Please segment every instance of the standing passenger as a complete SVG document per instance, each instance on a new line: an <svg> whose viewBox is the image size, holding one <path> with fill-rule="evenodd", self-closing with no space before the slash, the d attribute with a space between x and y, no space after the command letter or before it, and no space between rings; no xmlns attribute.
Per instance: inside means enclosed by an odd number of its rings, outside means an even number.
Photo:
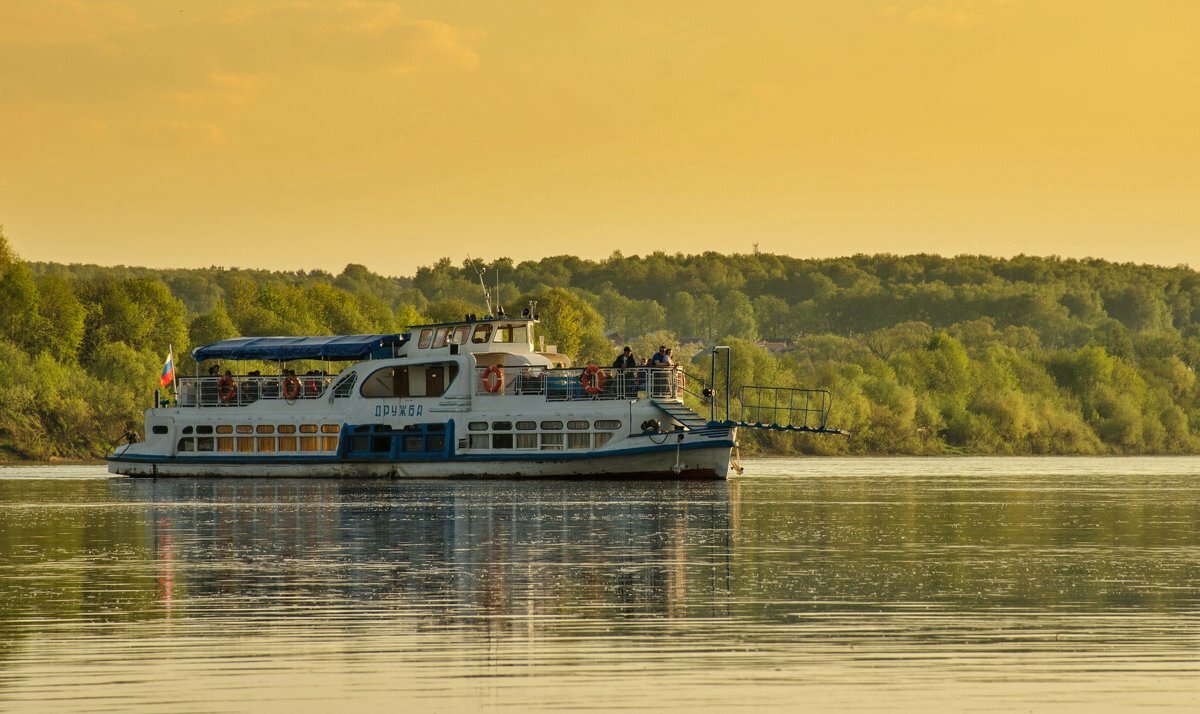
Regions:
<svg viewBox="0 0 1200 714"><path fill-rule="evenodd" d="M637 367L637 361L632 352L631 347L625 346L622 354L618 355L612 366L622 371L616 375L619 381L618 390L621 399L628 398L631 391L636 395L635 375L626 374L624 370Z"/></svg>

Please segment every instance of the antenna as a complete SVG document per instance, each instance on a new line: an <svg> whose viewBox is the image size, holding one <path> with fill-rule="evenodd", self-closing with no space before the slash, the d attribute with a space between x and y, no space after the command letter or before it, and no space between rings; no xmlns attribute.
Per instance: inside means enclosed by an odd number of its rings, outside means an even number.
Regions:
<svg viewBox="0 0 1200 714"><path fill-rule="evenodd" d="M497 266L496 273L496 289L494 294L497 301L497 313L500 317L504 315L503 307L500 303L500 280L499 269Z"/></svg>
<svg viewBox="0 0 1200 714"><path fill-rule="evenodd" d="M484 296L485 303L488 315L492 314L491 294L488 290L484 281L484 275L486 271L483 267L476 267L475 262L468 254L468 263L474 268L477 273Z"/></svg>

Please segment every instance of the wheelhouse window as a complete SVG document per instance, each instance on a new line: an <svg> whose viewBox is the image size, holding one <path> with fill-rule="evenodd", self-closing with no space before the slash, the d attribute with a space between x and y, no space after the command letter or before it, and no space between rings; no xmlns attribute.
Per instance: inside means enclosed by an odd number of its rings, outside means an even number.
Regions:
<svg viewBox="0 0 1200 714"><path fill-rule="evenodd" d="M446 346L449 332L449 328L437 328L433 340L432 348L440 348Z"/></svg>
<svg viewBox="0 0 1200 714"><path fill-rule="evenodd" d="M475 328L472 335L472 342L478 344L487 343L491 335L492 327L490 324L478 324Z"/></svg>
<svg viewBox="0 0 1200 714"><path fill-rule="evenodd" d="M529 340L528 331L526 325L512 325L510 324L497 327L495 336L492 342L499 343L524 343L528 344Z"/></svg>
<svg viewBox="0 0 1200 714"><path fill-rule="evenodd" d="M448 339L448 343L456 345L461 345L466 344L470 330L466 325L453 328Z"/></svg>
<svg viewBox="0 0 1200 714"><path fill-rule="evenodd" d="M426 328L421 330L419 337L418 344L418 349L427 349L430 347L432 340L433 332L432 328Z"/></svg>

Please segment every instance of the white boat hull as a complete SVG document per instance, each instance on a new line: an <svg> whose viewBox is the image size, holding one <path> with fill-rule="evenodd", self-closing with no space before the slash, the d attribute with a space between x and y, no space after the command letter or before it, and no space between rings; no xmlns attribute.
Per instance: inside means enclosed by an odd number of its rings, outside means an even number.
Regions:
<svg viewBox="0 0 1200 714"><path fill-rule="evenodd" d="M479 458L413 462L336 460L273 462L259 461L230 463L228 459L160 458L142 456L135 459L116 454L109 459L109 471L116 474L145 477L219 477L364 478L417 479L470 477L513 478L612 478L616 477L725 479L729 471L732 437L728 439L704 437L708 444L689 443L686 438L674 446L637 452L606 455L596 453L584 455L552 456L536 453L515 458L497 459Z"/></svg>

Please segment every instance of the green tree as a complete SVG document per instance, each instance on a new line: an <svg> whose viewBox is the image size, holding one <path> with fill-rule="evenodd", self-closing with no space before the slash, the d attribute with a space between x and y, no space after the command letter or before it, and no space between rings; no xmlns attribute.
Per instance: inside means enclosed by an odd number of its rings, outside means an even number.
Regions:
<svg viewBox="0 0 1200 714"><path fill-rule="evenodd" d="M603 319L593 306L571 291L561 288L549 288L533 295L530 299L536 300L541 319L540 330L548 342L557 345L559 353L567 355L576 365L591 361L605 365L612 360L608 356L613 347L606 338Z"/></svg>

